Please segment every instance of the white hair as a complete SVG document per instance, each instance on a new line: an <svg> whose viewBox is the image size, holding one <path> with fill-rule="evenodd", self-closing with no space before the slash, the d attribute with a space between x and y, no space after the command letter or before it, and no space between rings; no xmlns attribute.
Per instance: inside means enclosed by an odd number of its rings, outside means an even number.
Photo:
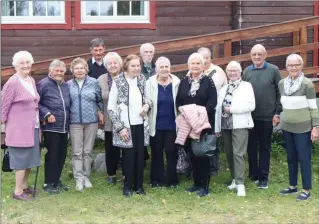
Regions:
<svg viewBox="0 0 319 224"><path fill-rule="evenodd" d="M197 52L199 53L202 52L207 52L211 57L211 50L209 48L205 47L200 47L202 48L199 48Z"/></svg>
<svg viewBox="0 0 319 224"><path fill-rule="evenodd" d="M286 62L286 67L288 65L288 61L296 59L300 61L301 65L303 66L304 63L302 57L300 55L296 54L291 54L287 57Z"/></svg>
<svg viewBox="0 0 319 224"><path fill-rule="evenodd" d="M12 64L15 68L16 66L17 65L19 61L23 59L29 61L32 65L34 62L33 58L31 54L27 51L20 51L16 53L15 53L12 59Z"/></svg>
<svg viewBox="0 0 319 224"><path fill-rule="evenodd" d="M49 71L51 71L55 68L60 66L64 68L66 71L66 66L64 62L59 59L56 59L52 61L49 67Z"/></svg>
<svg viewBox="0 0 319 224"><path fill-rule="evenodd" d="M266 50L264 46L260 44L257 44L253 46L251 50L252 53L253 49L259 48L264 52L262 53L266 53Z"/></svg>
<svg viewBox="0 0 319 224"><path fill-rule="evenodd" d="M158 67L158 65L162 62L166 62L170 65L168 66L171 66L170 60L166 57L162 56L158 58L155 63L156 67Z"/></svg>
<svg viewBox="0 0 319 224"><path fill-rule="evenodd" d="M153 45L150 43L145 43L141 45L140 49L140 53L141 55L144 50L144 48L149 47L151 47L154 53L155 53L155 49L154 45Z"/></svg>
<svg viewBox="0 0 319 224"><path fill-rule="evenodd" d="M204 59L202 55L196 52L197 53L193 53L189 56L188 60L188 64L194 59L196 59L194 58L200 59L200 60L203 66L204 64Z"/></svg>
<svg viewBox="0 0 319 224"><path fill-rule="evenodd" d="M103 63L106 68L107 64L107 63L110 58L113 57L116 59L120 67L121 68L122 68L123 62L121 57L118 53L114 52L109 52L104 56L103 61Z"/></svg>
<svg viewBox="0 0 319 224"><path fill-rule="evenodd" d="M241 63L239 63L236 61L233 61L229 62L226 68L226 70L230 67L234 67L240 71L241 72L242 72L242 68L240 64Z"/></svg>

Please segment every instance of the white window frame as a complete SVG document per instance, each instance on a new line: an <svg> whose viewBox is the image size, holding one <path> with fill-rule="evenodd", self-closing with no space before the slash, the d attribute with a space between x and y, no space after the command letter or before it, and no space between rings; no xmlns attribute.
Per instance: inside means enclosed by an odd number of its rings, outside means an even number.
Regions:
<svg viewBox="0 0 319 224"><path fill-rule="evenodd" d="M29 0L29 16L1 16L1 23L4 24L66 24L65 11L65 1L60 1L60 8L61 6L60 13L61 11L60 16L33 16L33 2Z"/></svg>
<svg viewBox="0 0 319 224"><path fill-rule="evenodd" d="M129 16L131 15L125 16L119 16L115 15L111 16L88 16L84 14L86 14L85 5L85 1L81 1L81 24L125 24L136 23L145 24L150 23L150 5L149 1L143 1L144 3L144 15L140 16ZM113 12L117 14L117 1L113 1ZM131 6L130 9L131 11Z"/></svg>

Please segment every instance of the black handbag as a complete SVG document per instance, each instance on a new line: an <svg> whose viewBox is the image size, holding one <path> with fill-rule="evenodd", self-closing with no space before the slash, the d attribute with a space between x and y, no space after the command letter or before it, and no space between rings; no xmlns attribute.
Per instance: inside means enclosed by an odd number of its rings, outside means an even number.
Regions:
<svg viewBox="0 0 319 224"><path fill-rule="evenodd" d="M188 170L190 165L188 161L188 157L186 152L185 151L182 147L179 147L177 152L178 154L177 164L176 169L177 173L187 173Z"/></svg>
<svg viewBox="0 0 319 224"><path fill-rule="evenodd" d="M201 157L208 156L212 156L214 155L216 151L216 148L217 138L215 134L204 133L206 134L201 135L200 139L193 139L191 140L191 144L192 150L195 156Z"/></svg>
<svg viewBox="0 0 319 224"><path fill-rule="evenodd" d="M2 171L5 172L11 172L13 171L10 167L9 155L9 151L7 150L5 150L2 163Z"/></svg>

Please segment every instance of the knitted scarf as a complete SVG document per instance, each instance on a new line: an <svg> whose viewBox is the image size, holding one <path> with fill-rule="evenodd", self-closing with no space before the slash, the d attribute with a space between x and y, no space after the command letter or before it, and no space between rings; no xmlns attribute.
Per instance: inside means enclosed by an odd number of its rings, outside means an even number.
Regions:
<svg viewBox="0 0 319 224"><path fill-rule="evenodd" d="M228 85L225 97L222 104L223 108L231 106L232 102L233 93L236 88L238 87L242 80L241 79L241 78L235 81L231 81L230 79L229 84L230 85ZM228 117L229 115L229 113L226 113L223 109L222 116L223 117Z"/></svg>
<svg viewBox="0 0 319 224"><path fill-rule="evenodd" d="M305 75L301 72L296 79L292 79L291 75L289 75L286 79L285 77L284 84L284 88L285 94L289 96L291 95L300 89L304 76Z"/></svg>

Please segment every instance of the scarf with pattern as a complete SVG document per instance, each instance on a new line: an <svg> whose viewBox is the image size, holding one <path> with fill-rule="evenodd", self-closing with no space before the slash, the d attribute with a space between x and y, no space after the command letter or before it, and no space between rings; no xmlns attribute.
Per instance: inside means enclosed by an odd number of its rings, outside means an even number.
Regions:
<svg viewBox="0 0 319 224"><path fill-rule="evenodd" d="M305 75L301 72L296 79L292 79L291 75L287 75L289 76L284 80L284 90L285 94L289 96L291 95L300 89L304 76Z"/></svg>
<svg viewBox="0 0 319 224"><path fill-rule="evenodd" d="M189 89L189 94L191 97L195 97L196 95L197 90L200 88L200 83L201 81L205 76L204 72L203 74L202 72L197 80L196 81L193 77L191 73L189 73L188 78L189 83L191 86L190 91Z"/></svg>
<svg viewBox="0 0 319 224"><path fill-rule="evenodd" d="M223 108L231 106L232 102L233 93L236 88L238 87L242 80L241 81L241 78L235 81L231 81L230 79L227 89L225 97L222 104ZM222 115L222 117L228 117L229 115L229 113L228 113L223 110Z"/></svg>

